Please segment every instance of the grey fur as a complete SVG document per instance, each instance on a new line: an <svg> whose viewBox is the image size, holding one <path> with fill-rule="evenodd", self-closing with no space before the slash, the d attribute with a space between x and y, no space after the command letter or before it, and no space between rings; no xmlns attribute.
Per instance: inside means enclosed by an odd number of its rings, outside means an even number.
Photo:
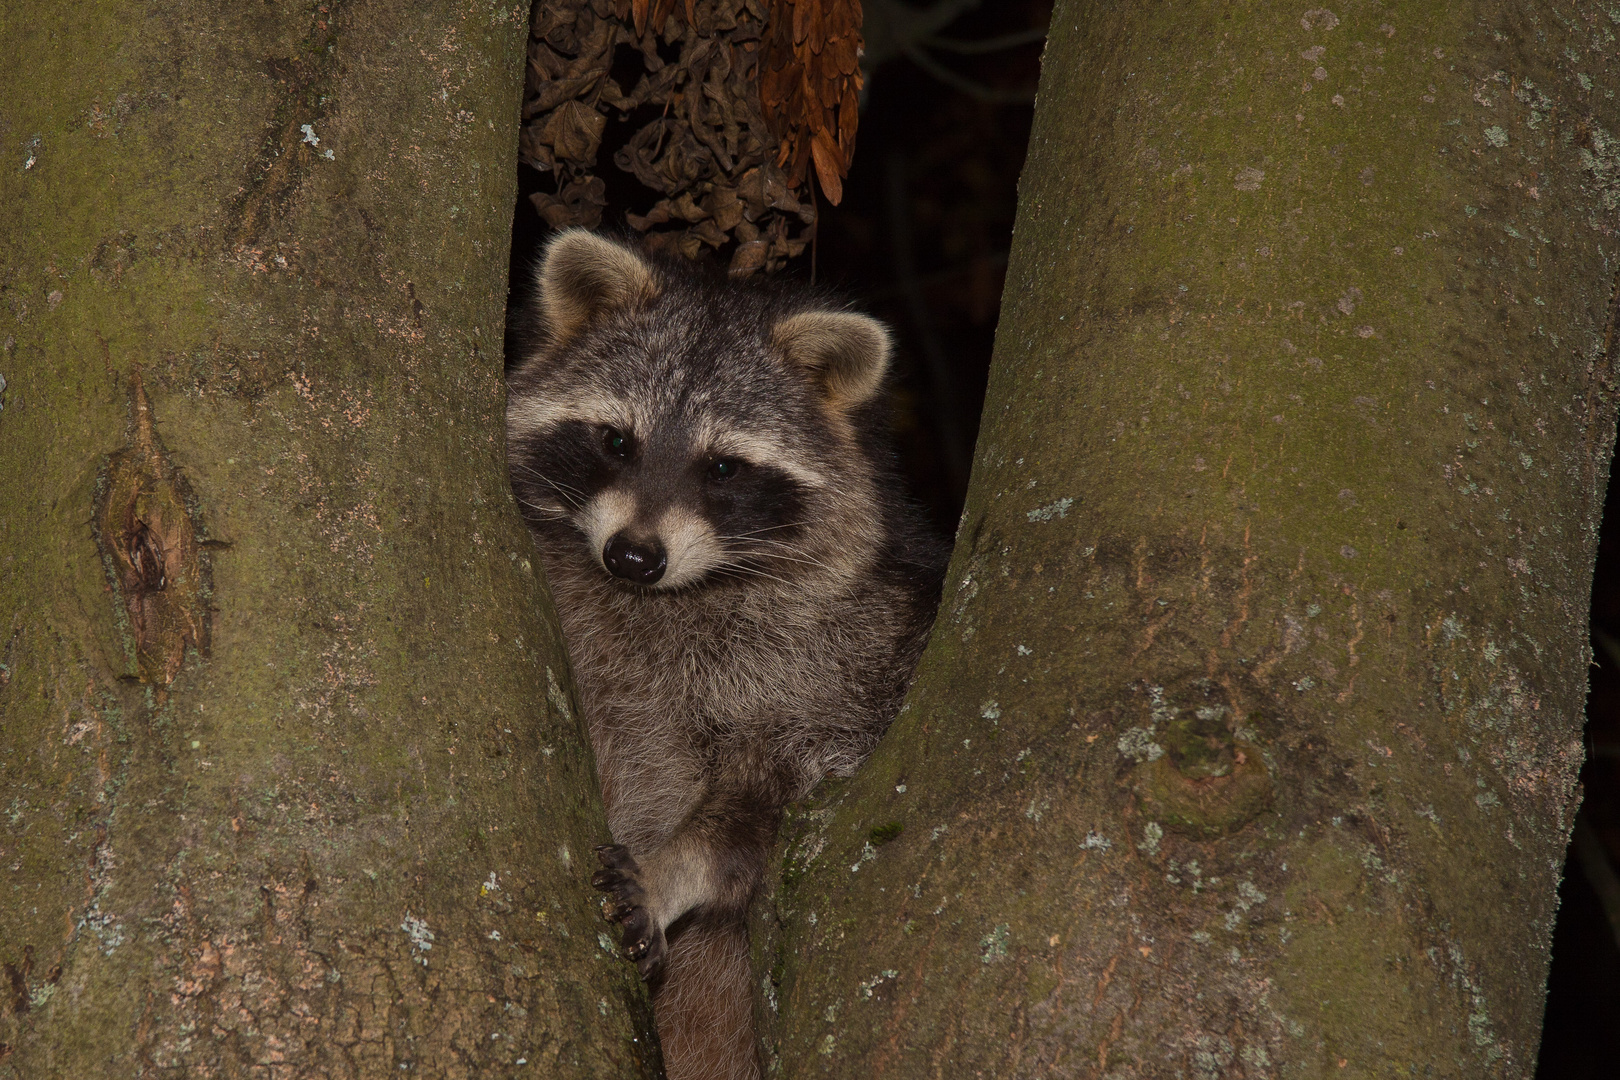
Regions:
<svg viewBox="0 0 1620 1080"><path fill-rule="evenodd" d="M945 552L898 492L878 403L888 356L888 335L880 324L811 292L725 283L578 229L554 238L538 271L538 300L520 313L517 329L530 335L509 381L508 446L513 486L535 535L565 634L588 724L613 839L594 882L611 895L628 954L654 985L655 1011L670 1077L756 1077L744 916L759 885L783 804L802 797L826 775L849 775L868 755L897 711L932 619ZM610 574L603 549L614 537L668 555L662 578L636 585Z"/></svg>

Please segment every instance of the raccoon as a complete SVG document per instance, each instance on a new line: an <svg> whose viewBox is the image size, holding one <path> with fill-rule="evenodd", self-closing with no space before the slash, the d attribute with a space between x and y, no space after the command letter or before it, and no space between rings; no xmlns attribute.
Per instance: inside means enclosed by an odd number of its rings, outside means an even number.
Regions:
<svg viewBox="0 0 1620 1080"><path fill-rule="evenodd" d="M622 931L623 951L649 983L669 1078L758 1077L745 918L764 872L783 808L828 775L849 775L872 750L901 703L937 604L946 549L899 492L879 403L892 347L883 325L812 292L728 282L690 264L657 260L626 244L577 229L557 234L539 262L535 300L514 321L529 339L509 377L508 450L512 486L535 537L560 618L588 726L613 843L601 846L593 882Z"/></svg>

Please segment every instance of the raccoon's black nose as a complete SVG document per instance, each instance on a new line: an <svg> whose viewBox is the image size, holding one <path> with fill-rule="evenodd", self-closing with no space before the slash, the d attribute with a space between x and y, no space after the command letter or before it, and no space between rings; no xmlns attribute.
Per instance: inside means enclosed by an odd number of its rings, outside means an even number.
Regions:
<svg viewBox="0 0 1620 1080"><path fill-rule="evenodd" d="M661 545L632 542L624 533L618 533L609 540L603 551L603 562L610 572L619 577L638 584L651 585L661 578L667 566L667 556Z"/></svg>

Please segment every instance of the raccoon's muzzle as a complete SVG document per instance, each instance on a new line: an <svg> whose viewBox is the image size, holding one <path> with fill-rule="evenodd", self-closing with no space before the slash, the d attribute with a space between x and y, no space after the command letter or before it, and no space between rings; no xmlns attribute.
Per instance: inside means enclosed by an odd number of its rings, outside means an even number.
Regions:
<svg viewBox="0 0 1620 1080"><path fill-rule="evenodd" d="M616 577L641 585L652 585L662 577L667 566L667 554L661 544L654 541L650 543L639 543L631 540L625 532L619 532L609 539L603 550L602 559L604 566Z"/></svg>

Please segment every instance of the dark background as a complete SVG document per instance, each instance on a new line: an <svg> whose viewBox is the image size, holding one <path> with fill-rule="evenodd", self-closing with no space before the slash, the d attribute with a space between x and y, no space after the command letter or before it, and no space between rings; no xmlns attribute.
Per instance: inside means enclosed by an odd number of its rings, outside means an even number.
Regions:
<svg viewBox="0 0 1620 1080"><path fill-rule="evenodd" d="M858 149L838 207L823 206L813 258L816 279L844 291L897 332L895 409L900 450L914 488L945 535L953 534L963 501L994 337L1039 66L1039 42L968 54L926 45L925 64L948 68L949 84L902 54L872 70L860 122ZM1613 484L1606 503L1592 602L1593 649L1580 825L1597 842L1571 848L1561 892L1537 1078L1541 1080L1607 1080L1620 1075L1620 888L1614 873L1620 862L1620 499ZM938 36L954 42L990 42L1046 25L1051 0L1006 0L967 11ZM514 284L521 289L547 230L525 196L551 187L540 174L522 165L513 250ZM603 228L623 233L625 210L644 211L655 197L605 163L609 210ZM635 121L611 128L597 160L611 163L616 129L621 140L638 125ZM1611 889L1612 925L1598 888ZM784 272L808 277L810 258Z"/></svg>

